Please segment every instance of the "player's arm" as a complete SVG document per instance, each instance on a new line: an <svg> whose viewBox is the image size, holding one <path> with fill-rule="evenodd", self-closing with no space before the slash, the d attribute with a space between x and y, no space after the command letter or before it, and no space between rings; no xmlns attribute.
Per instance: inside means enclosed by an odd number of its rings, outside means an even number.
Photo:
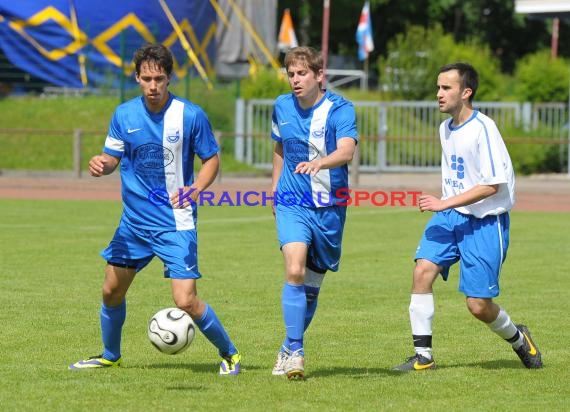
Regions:
<svg viewBox="0 0 570 412"><path fill-rule="evenodd" d="M196 191L201 192L208 188L214 181L217 175L219 170L219 166L220 162L218 152L212 156L206 159L201 159L202 165L196 180L195 181L192 186Z"/></svg>
<svg viewBox="0 0 570 412"><path fill-rule="evenodd" d="M350 137L344 137L337 140L337 149L327 156L308 162L300 162L295 169L295 173L308 174L315 175L320 169L332 169L346 164L352 160L356 149L356 140Z"/></svg>
<svg viewBox="0 0 570 412"><path fill-rule="evenodd" d="M190 204L187 198L179 199L181 193L185 194L190 193L188 195L193 202L198 203L199 195L213 183L217 175L219 168L219 155L217 153L207 159L201 159L202 164L200 170L196 179L190 187L184 187L182 191L178 190L171 196L170 201L173 208L187 208Z"/></svg>
<svg viewBox="0 0 570 412"><path fill-rule="evenodd" d="M273 196L276 196L277 186L278 182L282 172L284 160L283 155L283 147L281 142L276 142L275 144L273 158L272 180L272 184L271 188ZM272 207L274 216L275 214L275 202L273 202Z"/></svg>
<svg viewBox="0 0 570 412"><path fill-rule="evenodd" d="M102 154L94 156L90 159L89 164L89 172L91 176L98 177L105 175L111 174L116 168L120 162L120 158L110 155L106 153L102 153Z"/></svg>
<svg viewBox="0 0 570 412"><path fill-rule="evenodd" d="M273 158L272 179L272 186L271 188L274 193L277 189L277 185L282 172L284 160L283 157L283 147L281 142L276 142L274 148Z"/></svg>
<svg viewBox="0 0 570 412"><path fill-rule="evenodd" d="M476 185L467 191L444 200L438 198L432 195L423 195L419 197L419 208L421 212L430 211L434 212L470 205L493 195L497 193L499 189L499 184L494 184L492 185Z"/></svg>

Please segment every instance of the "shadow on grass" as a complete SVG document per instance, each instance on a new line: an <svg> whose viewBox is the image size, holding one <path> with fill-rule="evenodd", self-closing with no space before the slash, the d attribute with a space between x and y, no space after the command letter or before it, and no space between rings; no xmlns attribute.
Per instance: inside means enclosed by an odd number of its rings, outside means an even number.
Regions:
<svg viewBox="0 0 570 412"><path fill-rule="evenodd" d="M390 368L359 368L340 367L336 368L319 369L308 371L308 378L314 377L345 376L359 379L369 377L373 375L402 376L407 376L410 372L403 372L395 371ZM436 370L417 371L424 373L437 373L438 370L450 370L461 368L478 368L488 370L515 369L526 369L518 360L493 360L490 361L466 363L444 364L438 364Z"/></svg>
<svg viewBox="0 0 570 412"><path fill-rule="evenodd" d="M198 390L206 390L210 389L206 386L198 384L193 385L185 384L175 384L172 386L165 386L164 389L170 391L179 391Z"/></svg>
<svg viewBox="0 0 570 412"><path fill-rule="evenodd" d="M219 363L204 363L190 362L186 364L160 363L156 363L138 367L141 369L158 369L185 370L189 370L193 372L200 373L211 373L213 372L218 373L219 367ZM244 367L242 363L242 371L263 369L262 367L249 365L245 366Z"/></svg>
<svg viewBox="0 0 570 412"><path fill-rule="evenodd" d="M478 368L491 370L510 369L526 369L519 360L494 360L490 361L479 362L465 363L459 363L447 365L442 365L438 364L438 369L455 368L461 367L464 368Z"/></svg>
<svg viewBox="0 0 570 412"><path fill-rule="evenodd" d="M334 376L345 376L359 379L369 377L372 375L397 375L398 373L391 370L387 368L361 368L339 367L335 367L337 368L317 369L308 371L309 378L325 377Z"/></svg>
<svg viewBox="0 0 570 412"><path fill-rule="evenodd" d="M437 373L437 371L446 370L453 371L451 370L462 368L476 369L493 370L516 369L527 369L517 360L493 360L489 361L476 362L462 363L437 363L437 368L434 370L426 370L425 372L433 373ZM405 372L389 371L395 375L404 375L410 372Z"/></svg>

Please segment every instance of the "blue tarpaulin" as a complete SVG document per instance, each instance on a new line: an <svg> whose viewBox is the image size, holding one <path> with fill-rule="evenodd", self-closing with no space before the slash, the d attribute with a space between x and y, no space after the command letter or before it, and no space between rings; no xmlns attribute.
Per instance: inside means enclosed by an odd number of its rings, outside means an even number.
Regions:
<svg viewBox="0 0 570 412"><path fill-rule="evenodd" d="M55 85L71 87L95 87L115 85L121 73L132 76L133 68L131 62L134 50L147 42L159 42L170 48L175 58L174 75L183 77L195 68L179 37L181 31L201 65L208 74L213 73L215 61L216 13L210 2L199 0L168 0L166 3L180 30L177 34L159 0L28 0L24 1L0 0L0 48L14 66Z"/></svg>

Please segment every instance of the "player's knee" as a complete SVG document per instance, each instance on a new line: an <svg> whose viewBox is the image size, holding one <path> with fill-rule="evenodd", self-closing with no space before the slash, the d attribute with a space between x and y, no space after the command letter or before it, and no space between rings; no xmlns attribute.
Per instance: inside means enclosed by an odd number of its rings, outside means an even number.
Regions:
<svg viewBox="0 0 570 412"><path fill-rule="evenodd" d="M491 299L467 298L466 301L467 307L471 314L478 319L484 322L488 323L492 321L497 316L494 312L494 306Z"/></svg>
<svg viewBox="0 0 570 412"><path fill-rule="evenodd" d="M290 283L298 284L302 284L304 283L305 273L305 267L302 265L289 265L287 268L287 281Z"/></svg>
<svg viewBox="0 0 570 412"><path fill-rule="evenodd" d="M113 307L118 305L122 303L125 297L125 293L121 290L117 288L113 288L106 284L104 284L102 288L102 299L105 305L109 307Z"/></svg>
<svg viewBox="0 0 570 412"><path fill-rule="evenodd" d="M204 303L200 300L196 294L191 294L183 296L175 296L174 301L175 305L180 309L186 312L194 319L199 318L203 310Z"/></svg>
<svg viewBox="0 0 570 412"><path fill-rule="evenodd" d="M426 293L431 292L433 284L439 272L439 267L431 262L426 260L420 259L416 263L413 272L413 289L415 293Z"/></svg>

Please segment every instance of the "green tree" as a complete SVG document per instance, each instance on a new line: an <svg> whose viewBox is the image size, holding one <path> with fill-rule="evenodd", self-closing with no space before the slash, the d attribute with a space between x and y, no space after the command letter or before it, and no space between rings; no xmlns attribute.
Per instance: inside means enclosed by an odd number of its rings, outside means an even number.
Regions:
<svg viewBox="0 0 570 412"><path fill-rule="evenodd" d="M261 98L266 98L273 99L277 96L291 91L289 84L285 76L270 68L260 66L255 74L241 80L241 95L244 99Z"/></svg>
<svg viewBox="0 0 570 412"><path fill-rule="evenodd" d="M550 36L546 20L538 19L515 13L514 1L494 0L429 0L427 12L430 21L442 22L445 33L451 33L457 42L464 42L474 38L488 46L492 54L500 59L502 71L512 72L517 59L521 56L534 51L550 43Z"/></svg>
<svg viewBox="0 0 570 412"><path fill-rule="evenodd" d="M501 72L499 59L493 55L489 47L474 40L468 41L461 43L448 43L449 39L447 38L439 45L443 48L442 53L448 50L447 62L465 62L469 63L477 70L479 77L479 84L475 99L479 101L498 101L504 99L507 82L505 76Z"/></svg>
<svg viewBox="0 0 570 412"><path fill-rule="evenodd" d="M467 62L473 65L479 73L480 85L477 94L477 100L499 100L503 94L504 81L499 68L499 61L491 55L489 48L474 41L462 43L456 43L450 34L444 34L442 27L438 25L428 29L418 26L411 26L405 33L397 35L388 45L387 57L380 57L380 80L383 88L392 91L392 97L413 100L430 100L435 98L435 87L438 70L444 64L455 62Z"/></svg>
<svg viewBox="0 0 570 412"><path fill-rule="evenodd" d="M380 70L379 77L382 85L382 89L391 92L394 98L414 100L421 100L434 98L436 69L441 66L445 60L440 53L440 42L452 43L451 36L447 35L447 41L440 25L430 29L425 29L420 26L412 26L405 32L398 35L388 43L387 57L380 57Z"/></svg>
<svg viewBox="0 0 570 412"><path fill-rule="evenodd" d="M569 95L569 62L561 58L550 58L550 50L543 50L525 57L518 63L514 74L515 80L515 91L518 98L523 101L538 102L567 102Z"/></svg>

